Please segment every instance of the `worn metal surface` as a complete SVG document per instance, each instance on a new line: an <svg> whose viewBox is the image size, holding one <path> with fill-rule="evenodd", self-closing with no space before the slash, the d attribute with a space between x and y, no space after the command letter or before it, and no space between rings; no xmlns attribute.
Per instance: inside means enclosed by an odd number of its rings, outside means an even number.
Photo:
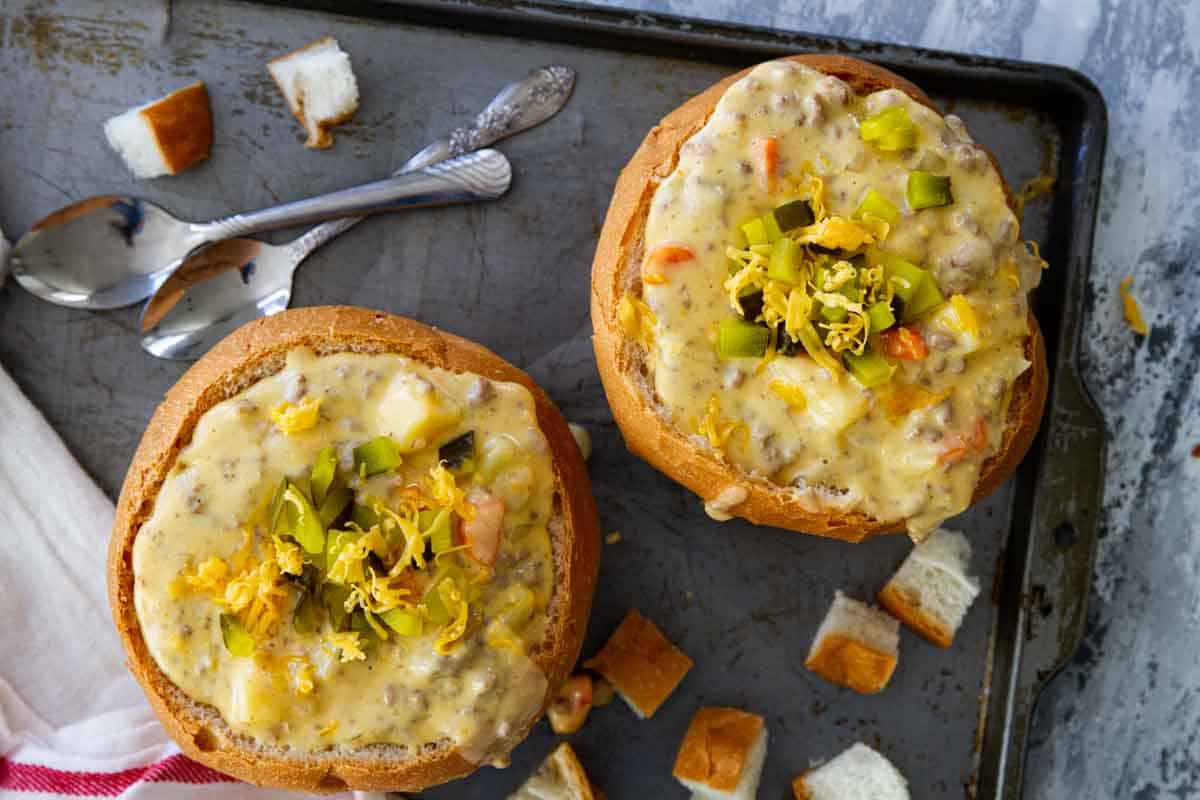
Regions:
<svg viewBox="0 0 1200 800"><path fill-rule="evenodd" d="M611 420L592 361L587 305L589 260L616 173L649 127L671 108L740 64L823 43L809 39L671 26L611 14L585 32L574 17L537 12L520 19L474 19L493 35L417 26L415 21L468 23L443 6L426 12L354 3L355 13L380 11L389 21L249 5L177 2L169 18L164 3L85 0L55 6L0 0L0 66L10 97L0 110L0 224L14 235L47 212L80 196L136 186L103 144L99 125L110 115L198 77L208 81L218 130L213 159L185 175L138 185L138 192L185 217L200 219L385 175L427 141L465 120L505 82L542 63L566 62L580 71L576 95L559 118L502 146L516 166L514 190L502 203L373 220L317 253L298 275L294 304L353 303L409 314L486 343L535 375L570 417L589 426L596 446L590 468L605 527L623 534L606 552L586 652L598 648L630 605L642 609L695 659L698 666L654 720L639 722L620 704L598 711L573 741L593 777L614 799L680 792L669 776L675 748L697 704L733 704L766 714L773 739L762 796L781 796L794 773L860 739L878 747L909 776L916 797L957 798L978 780L985 796L1016 765L1032 693L1070 651L1086 586L1094 530L1085 472L1052 458L1040 484L1031 463L997 495L954 522L973 535L976 569L995 590L974 605L950 653L905 634L897 673L883 697L867 698L824 684L801 665L835 588L868 598L898 565L909 545L897 536L857 547L707 518L694 498L626 453ZM1051 346L1059 345L1055 400L1079 400L1069 364L1077 299L1090 231L1076 217L1094 201L1094 151L1081 153L1067 97L1087 92L1060 73L1014 70L1002 64L935 59L896 48L870 48L866 55L896 64L966 119L977 138L993 148L1014 186L1058 163L1069 179L1054 203L1034 203L1026 214L1027 235L1044 240L1056 271L1038 303ZM107 492L114 493L152 408L183 367L154 360L136 346L134 310L91 314L40 304L11 285L0 291L0 358ZM332 152L304 151L299 131L263 67L267 58L330 32L353 57L365 103L352 124L337 129ZM548 748L553 737L540 725L506 771L488 770L429 796L495 798L516 784ZM1048 455L1071 453L1096 476L1096 427L1074 402L1053 418ZM1020 103L1039 81L1048 87L1041 110ZM1027 532L1032 530L1035 573L1025 581ZM1068 515L1077 535L1046 536ZM1016 529L1002 574L1002 543ZM975 741L982 706L988 708L980 742Z"/></svg>

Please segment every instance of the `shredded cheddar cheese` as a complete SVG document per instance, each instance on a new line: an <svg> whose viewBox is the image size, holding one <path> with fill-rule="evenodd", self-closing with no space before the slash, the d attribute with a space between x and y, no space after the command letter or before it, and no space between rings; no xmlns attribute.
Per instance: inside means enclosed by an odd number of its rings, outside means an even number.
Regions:
<svg viewBox="0 0 1200 800"><path fill-rule="evenodd" d="M1145 336L1149 332L1143 317L1138 301L1130 292L1133 282L1132 276L1125 276L1119 284L1119 291L1123 305L1124 316L1131 329L1136 333Z"/></svg>
<svg viewBox="0 0 1200 800"><path fill-rule="evenodd" d="M331 736L336 733L340 723L336 720L332 720L320 729L318 730L318 734L323 737Z"/></svg>
<svg viewBox="0 0 1200 800"><path fill-rule="evenodd" d="M292 685L295 692L300 695L309 695L315 690L315 672L312 663L306 658L302 656L292 656L288 661Z"/></svg>
<svg viewBox="0 0 1200 800"><path fill-rule="evenodd" d="M345 585L363 584L367 578L365 562L369 554L373 552L381 557L387 554L388 547L377 525L354 540L346 543L338 552L335 562L329 566L327 578L330 582Z"/></svg>
<svg viewBox="0 0 1200 800"><path fill-rule="evenodd" d="M290 435L312 429L319 422L321 399L310 396L304 399L300 405L296 406L287 401L281 403L271 410L272 419L278 429L285 434Z"/></svg>
<svg viewBox="0 0 1200 800"><path fill-rule="evenodd" d="M300 575L303 570L303 555L299 546L293 542L276 537L274 542L276 562L281 572L292 575Z"/></svg>
<svg viewBox="0 0 1200 800"><path fill-rule="evenodd" d="M936 394L916 384L892 383L890 390L881 395L881 400L886 414L889 420L896 421L912 411L931 406L941 402L949 398L953 392L952 388Z"/></svg>
<svg viewBox="0 0 1200 800"><path fill-rule="evenodd" d="M741 427L740 423L721 418L720 399L719 394L714 393L710 398L706 407L705 416L698 426L698 433L707 438L711 446L716 449L721 450L732 434Z"/></svg>
<svg viewBox="0 0 1200 800"><path fill-rule="evenodd" d="M1022 286L1018 268L1013 260L1009 260L1002 265L998 272L1000 276L1011 284L1014 288L1018 289Z"/></svg>
<svg viewBox="0 0 1200 800"><path fill-rule="evenodd" d="M474 518L474 508L466 499L466 493L457 485L455 476L440 462L430 470L427 487L430 496L436 505L459 514L465 521Z"/></svg>
<svg viewBox="0 0 1200 800"><path fill-rule="evenodd" d="M454 617L453 621L442 630L435 642L435 650L442 655L448 654L466 633L468 618L468 603L452 580L443 579L437 586L437 590L443 605Z"/></svg>
<svg viewBox="0 0 1200 800"><path fill-rule="evenodd" d="M1049 194L1053 191L1057 179L1051 175L1039 175L1026 182L1020 189L1015 198L1015 213L1018 220L1022 219L1025 205L1038 197Z"/></svg>
<svg viewBox="0 0 1200 800"><path fill-rule="evenodd" d="M198 566L193 574L184 574L184 580L187 586L199 592L219 596L224 594L229 572L227 564L221 558L213 557L204 561Z"/></svg>
<svg viewBox="0 0 1200 800"><path fill-rule="evenodd" d="M841 217L831 216L809 226L798 230L796 240L802 244L814 244L827 248L854 251L876 241L875 235L860 223L850 221Z"/></svg>
<svg viewBox="0 0 1200 800"><path fill-rule="evenodd" d="M362 649L362 645L358 633L353 631L333 632L326 635L326 642L340 652L340 662L345 663L356 660L366 660L366 654Z"/></svg>
<svg viewBox="0 0 1200 800"><path fill-rule="evenodd" d="M789 407L798 411L803 411L807 406L807 399L802 389L794 384L778 379L774 379L769 384L769 388L786 402Z"/></svg>
<svg viewBox="0 0 1200 800"><path fill-rule="evenodd" d="M956 321L956 328L960 331L976 337L980 336L980 325L974 309L968 299L959 293L950 297L950 305L953 310Z"/></svg>
<svg viewBox="0 0 1200 800"><path fill-rule="evenodd" d="M625 334L636 341L646 350L650 350L654 342L654 332L657 320L653 312L644 301L629 294L624 294L619 302L617 311L619 324Z"/></svg>

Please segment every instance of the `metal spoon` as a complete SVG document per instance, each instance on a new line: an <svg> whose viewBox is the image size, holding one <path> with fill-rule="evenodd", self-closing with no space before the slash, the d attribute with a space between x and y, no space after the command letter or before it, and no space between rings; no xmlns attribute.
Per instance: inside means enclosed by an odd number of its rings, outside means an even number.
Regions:
<svg viewBox="0 0 1200 800"><path fill-rule="evenodd" d="M175 219L167 211L139 198L109 195L83 201L45 218L18 241L13 253L13 276L27 290L56 304L91 309L105 309L130 305L151 295L188 255L203 245L240 235L341 217L494 198L504 195L511 183L511 168L506 158L495 150L485 150L407 174L253 212L237 214L208 223L189 223Z"/></svg>
<svg viewBox="0 0 1200 800"><path fill-rule="evenodd" d="M361 219L351 218L323 224L288 244L272 245L252 239L234 239L216 244L192 255L152 297L143 312L140 330L143 349L161 358L195 359L223 337L248 321L284 310L290 302L293 274L301 262L314 250L357 224ZM572 93L575 71L562 65L536 69L526 77L505 87L467 127L459 128L420 151L401 167L397 175L481 147L540 124L559 111Z"/></svg>

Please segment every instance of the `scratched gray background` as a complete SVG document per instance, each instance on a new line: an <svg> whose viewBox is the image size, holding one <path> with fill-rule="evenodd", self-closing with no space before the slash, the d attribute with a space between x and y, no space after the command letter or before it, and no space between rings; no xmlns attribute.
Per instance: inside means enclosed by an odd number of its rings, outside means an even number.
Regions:
<svg viewBox="0 0 1200 800"><path fill-rule="evenodd" d="M919 797L959 797L967 774L983 648L993 613L986 601L975 605L952 659L906 635L898 673L884 701L849 696L816 680L799 666L834 586L865 596L883 581L905 551L899 539L874 543L869 550L707 521L692 498L625 454L603 401L587 344L586 270L616 170L654 119L720 74L719 69L626 56L618 68L600 53L495 40L484 50L470 37L238 6L177 2L170 25L162 2L0 2L0 74L7 96L0 106L0 224L12 235L71 198L136 186L102 144L98 125L109 115L196 76L208 80L218 124L213 161L183 176L135 187L181 215L202 218L379 176L488 99L500 82L558 54L581 70L579 91L565 113L544 128L503 145L518 169L514 193L500 204L375 220L318 253L299 275L295 303L350 302L411 314L487 343L541 379L568 415L590 425L598 448L591 467L606 529L621 529L624 541L607 549L588 649L600 643L630 604L640 606L699 662L678 695L650 722L637 724L622 706L605 709L574 739L590 770L614 798L679 792L666 776L675 746L697 702L738 704L767 713L774 740L763 796L780 797L793 772L859 738L880 746L908 774ZM960 14L950 2L924 10L889 1L747 5L713 1L671 8L732 20L1067 63L1092 73L1113 103L1112 140L1086 353L1093 386L1115 423L1105 532L1089 639L1078 663L1051 690L1038 725L1028 797L1186 795L1194 781L1196 709L1187 703L1197 647L1170 648L1168 636L1199 638L1186 548L1190 514L1182 492L1195 428L1191 376L1184 380L1195 328L1186 316L1172 324L1165 311L1168 296L1190 311L1198 292L1183 277L1196 241L1196 199L1182 189L1196 162L1184 138L1196 99L1196 10L1160 6L1162 16L1134 26L1107 7L985 3ZM145 419L181 368L143 356L131 339L133 312L89 314L40 305L12 285L0 290L0 359L108 493L114 494ZM302 150L295 126L261 65L267 58L325 32L335 32L354 58L365 105L329 154ZM1035 172L1041 155L997 109L963 109L1016 183ZM543 728L516 754L514 770L482 774L442 796L493 797L516 782L550 744ZM1112 288L1125 270L1137 273L1155 334L1140 346L1119 323ZM978 566L990 571L1005 515L1000 497L962 522L976 531Z"/></svg>

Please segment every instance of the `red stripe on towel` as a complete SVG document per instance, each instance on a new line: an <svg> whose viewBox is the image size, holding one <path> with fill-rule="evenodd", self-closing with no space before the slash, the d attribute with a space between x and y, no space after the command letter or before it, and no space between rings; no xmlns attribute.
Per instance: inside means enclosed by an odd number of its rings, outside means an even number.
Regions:
<svg viewBox="0 0 1200 800"><path fill-rule="evenodd" d="M13 762L0 757L0 790L52 793L74 796L117 796L137 782L166 782L192 784L206 784L236 782L235 779L194 761L181 754L175 754L163 760L146 766L113 772L76 772L59 770L39 765Z"/></svg>

